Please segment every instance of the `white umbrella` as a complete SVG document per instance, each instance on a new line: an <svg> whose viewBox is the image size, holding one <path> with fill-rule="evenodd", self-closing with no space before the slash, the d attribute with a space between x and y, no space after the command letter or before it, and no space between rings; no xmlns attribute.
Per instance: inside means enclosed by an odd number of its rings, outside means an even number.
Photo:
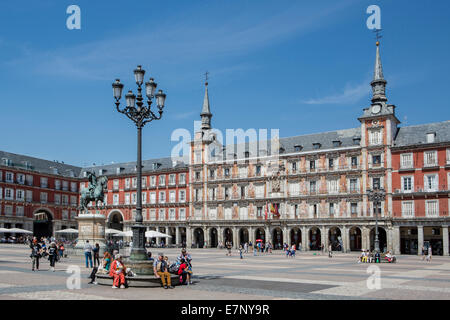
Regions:
<svg viewBox="0 0 450 320"><path fill-rule="evenodd" d="M128 231L122 232L114 234L113 236L116 237L132 237L132 231L130 230Z"/></svg>
<svg viewBox="0 0 450 320"><path fill-rule="evenodd" d="M10 232L9 229L4 228L0 228L0 233L6 233Z"/></svg>
<svg viewBox="0 0 450 320"><path fill-rule="evenodd" d="M33 234L33 232L28 230L17 228L10 228L12 229L7 229L8 231L6 232L14 233L31 234Z"/></svg>
<svg viewBox="0 0 450 320"><path fill-rule="evenodd" d="M60 234L78 234L78 230L71 228L67 228L69 229L63 229L55 232L55 233Z"/></svg>
<svg viewBox="0 0 450 320"><path fill-rule="evenodd" d="M112 235L120 233L122 233L122 231L114 229L107 229L109 228L105 229L105 234L108 235L112 234Z"/></svg>
<svg viewBox="0 0 450 320"><path fill-rule="evenodd" d="M150 238L171 238L171 236L157 231L151 230L145 232L145 237Z"/></svg>

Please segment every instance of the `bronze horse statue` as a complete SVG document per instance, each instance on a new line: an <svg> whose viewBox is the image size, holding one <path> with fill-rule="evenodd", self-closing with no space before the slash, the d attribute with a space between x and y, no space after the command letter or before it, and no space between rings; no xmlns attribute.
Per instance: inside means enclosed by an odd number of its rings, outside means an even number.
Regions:
<svg viewBox="0 0 450 320"><path fill-rule="evenodd" d="M94 201L95 203L95 207L98 208L98 201L104 202L104 191L106 188L108 180L106 176L101 176L97 179L96 177L94 184L93 182L91 186L90 184L90 188L81 190L80 205L79 209L87 214L88 208L87 206L89 202Z"/></svg>

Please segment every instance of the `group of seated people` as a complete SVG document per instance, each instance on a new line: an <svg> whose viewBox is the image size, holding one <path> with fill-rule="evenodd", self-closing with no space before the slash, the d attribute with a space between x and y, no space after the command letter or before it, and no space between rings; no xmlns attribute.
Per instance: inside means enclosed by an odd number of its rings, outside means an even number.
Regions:
<svg viewBox="0 0 450 320"><path fill-rule="evenodd" d="M380 253L378 252L373 253L369 250L362 249L361 255L360 256L358 260L358 263L380 263L382 258ZM389 250L385 255L384 260L390 263L396 262L396 258Z"/></svg>
<svg viewBox="0 0 450 320"><path fill-rule="evenodd" d="M153 268L155 276L161 279L162 286L166 289L170 289L174 288L171 283L171 275L175 274L179 276L181 285L187 285L192 284L192 267L191 263L192 257L183 248L175 263L170 264L168 257L161 253L158 254L158 259L155 260L152 256L151 252L148 253L148 260L153 262ZM122 288L122 289L126 288L126 276L134 276L134 273L130 269L126 267L120 254L114 252L114 261L111 255L107 250L103 257L102 262L97 271L99 273L107 274L114 279L112 289ZM94 278L90 283L96 283Z"/></svg>

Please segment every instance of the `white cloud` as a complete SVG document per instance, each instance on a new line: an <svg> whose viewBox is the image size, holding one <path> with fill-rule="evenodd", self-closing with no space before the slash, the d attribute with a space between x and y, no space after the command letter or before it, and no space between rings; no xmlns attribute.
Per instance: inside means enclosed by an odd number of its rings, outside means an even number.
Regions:
<svg viewBox="0 0 450 320"><path fill-rule="evenodd" d="M370 94L371 89L369 80L365 80L365 81L357 85L349 85L348 83L341 93L334 94L317 98L311 98L307 100L302 101L302 103L313 105L334 104L350 104L355 103L366 97Z"/></svg>

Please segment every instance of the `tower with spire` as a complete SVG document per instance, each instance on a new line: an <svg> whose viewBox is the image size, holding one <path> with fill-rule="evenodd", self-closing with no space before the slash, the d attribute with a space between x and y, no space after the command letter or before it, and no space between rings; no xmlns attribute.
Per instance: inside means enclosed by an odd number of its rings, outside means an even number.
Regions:
<svg viewBox="0 0 450 320"><path fill-rule="evenodd" d="M371 81L372 91L372 103L374 104L385 103L387 100L385 93L386 86L387 82L384 78L383 73L382 64L380 54L380 49L379 47L380 43L378 40L376 43L376 55L373 80Z"/></svg>
<svg viewBox="0 0 450 320"><path fill-rule="evenodd" d="M200 115L201 117L201 127L202 131L209 130L211 129L211 122L212 114L210 110L209 98L208 91L208 84L207 77L208 73L206 73L205 89L205 93L203 103L202 111Z"/></svg>

